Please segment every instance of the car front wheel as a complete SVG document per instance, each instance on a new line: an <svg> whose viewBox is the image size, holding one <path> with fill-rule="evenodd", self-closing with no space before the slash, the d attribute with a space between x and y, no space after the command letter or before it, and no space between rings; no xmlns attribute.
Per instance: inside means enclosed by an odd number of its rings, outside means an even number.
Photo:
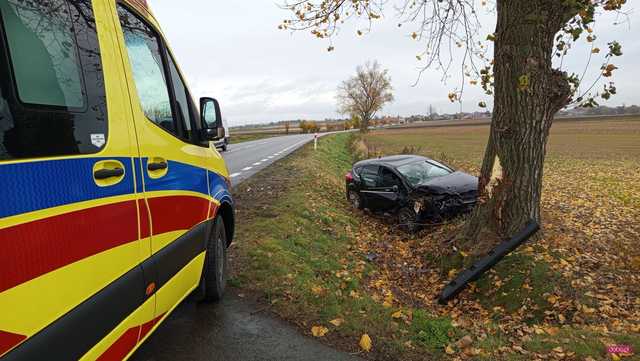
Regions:
<svg viewBox="0 0 640 361"><path fill-rule="evenodd" d="M353 190L349 190L348 193L348 197L349 201L354 208L357 209L361 209L363 208L363 204L361 196L355 191Z"/></svg>
<svg viewBox="0 0 640 361"><path fill-rule="evenodd" d="M408 207L403 207L398 213L398 223L400 228L406 232L411 233L416 233L419 229L419 225L417 221L417 216L414 210Z"/></svg>
<svg viewBox="0 0 640 361"><path fill-rule="evenodd" d="M228 267L227 254L227 241L223 218L218 216L215 221L212 234L207 244L206 254L201 287L203 287L204 295L203 299L208 302L221 300L224 294L226 285Z"/></svg>

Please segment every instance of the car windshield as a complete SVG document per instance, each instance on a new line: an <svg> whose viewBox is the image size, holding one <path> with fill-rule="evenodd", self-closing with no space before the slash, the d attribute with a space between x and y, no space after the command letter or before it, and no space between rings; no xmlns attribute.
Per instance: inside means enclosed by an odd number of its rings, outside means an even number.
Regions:
<svg viewBox="0 0 640 361"><path fill-rule="evenodd" d="M424 161L420 161L396 167L397 169L408 181L411 185L415 187L425 183L435 178L447 175L451 173L449 169L443 166Z"/></svg>

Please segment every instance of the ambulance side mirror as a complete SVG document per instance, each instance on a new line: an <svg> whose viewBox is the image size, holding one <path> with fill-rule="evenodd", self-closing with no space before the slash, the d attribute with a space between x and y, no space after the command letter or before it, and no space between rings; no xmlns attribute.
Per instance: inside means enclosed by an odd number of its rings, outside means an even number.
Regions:
<svg viewBox="0 0 640 361"><path fill-rule="evenodd" d="M212 98L204 97L200 99L200 114L203 127L201 134L201 139L205 141L216 141L225 137L225 129L223 125L221 113L219 104L217 100Z"/></svg>

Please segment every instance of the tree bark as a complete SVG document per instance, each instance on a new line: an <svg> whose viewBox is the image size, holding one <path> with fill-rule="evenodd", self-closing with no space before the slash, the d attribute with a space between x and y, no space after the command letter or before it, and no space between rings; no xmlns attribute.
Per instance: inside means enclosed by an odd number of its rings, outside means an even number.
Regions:
<svg viewBox="0 0 640 361"><path fill-rule="evenodd" d="M368 130L370 119L371 117L367 114L361 114L360 131L362 133L367 133L369 129Z"/></svg>
<svg viewBox="0 0 640 361"><path fill-rule="evenodd" d="M500 238L510 236L522 228L529 219L540 221L540 204L546 145L554 115L570 101L571 90L565 74L551 67L555 35L570 18L575 16L563 1L551 0L498 0L494 55L494 84L495 96L491 132L484 159L480 179L481 193L484 197L468 222L465 234L469 240L476 239L484 224L490 224ZM496 156L501 160L502 177L489 196L484 193L486 184L490 179Z"/></svg>

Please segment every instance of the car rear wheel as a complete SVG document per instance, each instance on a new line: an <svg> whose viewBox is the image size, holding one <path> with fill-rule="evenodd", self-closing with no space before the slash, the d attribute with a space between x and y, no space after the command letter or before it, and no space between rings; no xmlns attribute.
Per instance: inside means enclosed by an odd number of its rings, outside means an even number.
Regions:
<svg viewBox="0 0 640 361"><path fill-rule="evenodd" d="M417 217L415 211L411 208L405 207L400 209L398 213L398 223L400 228L404 231L410 233L414 233L418 231L420 227L417 221Z"/></svg>
<svg viewBox="0 0 640 361"><path fill-rule="evenodd" d="M228 268L227 253L227 239L224 224L222 217L218 216L213 227L213 231L207 245L204 267L201 283L201 288L203 288L203 300L208 302L221 300L225 292Z"/></svg>
<svg viewBox="0 0 640 361"><path fill-rule="evenodd" d="M361 209L363 208L363 204L361 196L355 191L353 190L349 190L347 194L348 194L348 199L352 206L356 209Z"/></svg>

